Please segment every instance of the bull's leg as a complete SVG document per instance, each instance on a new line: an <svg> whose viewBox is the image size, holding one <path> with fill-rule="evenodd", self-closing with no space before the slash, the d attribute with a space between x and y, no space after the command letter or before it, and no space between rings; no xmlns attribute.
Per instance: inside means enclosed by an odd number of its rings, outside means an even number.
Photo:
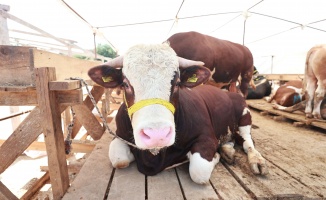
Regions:
<svg viewBox="0 0 326 200"><path fill-rule="evenodd" d="M241 75L240 90L244 97L246 98L248 94L248 90L249 84L252 79L252 70L247 70L249 71L242 72Z"/></svg>
<svg viewBox="0 0 326 200"><path fill-rule="evenodd" d="M313 118L322 119L320 111L321 104L325 96L326 86L326 80L322 81L318 81L318 86L315 92L314 101L314 106L312 114L315 117Z"/></svg>
<svg viewBox="0 0 326 200"><path fill-rule="evenodd" d="M133 155L130 150L129 146L125 143L119 139L115 138L110 144L109 149L109 158L114 168L124 168L128 167L131 162L135 160L135 159Z"/></svg>
<svg viewBox="0 0 326 200"><path fill-rule="evenodd" d="M216 151L216 148L210 149L205 149L207 155L207 150L213 152L209 153L211 158L203 158L199 151L201 150L197 148L200 145L196 145L197 147L193 147L192 150L196 149L196 151L192 151L187 154L187 155L189 159L189 171L191 179L196 183L201 184L205 184L209 183L209 180L212 172L216 164L219 162L220 156ZM205 147L206 146L202 144L202 146L204 146Z"/></svg>
<svg viewBox="0 0 326 200"><path fill-rule="evenodd" d="M306 117L311 118L312 118L312 108L313 110L312 104L314 98L314 94L316 90L317 84L317 79L306 75L306 79L307 84L305 93L305 97L307 100L305 111L306 115Z"/></svg>
<svg viewBox="0 0 326 200"><path fill-rule="evenodd" d="M286 112L290 112L291 113L295 111L301 111L303 112L305 108L306 104L306 100L305 100L303 101L302 101L292 106L288 107L282 106L276 103L273 103L272 106L274 109L281 110Z"/></svg>
<svg viewBox="0 0 326 200"><path fill-rule="evenodd" d="M245 152L248 156L248 160L251 171L255 174L259 174L264 175L268 174L268 170L267 165L265 160L257 150L255 149L253 141L251 135L251 119L250 110L246 107L243 111L242 116L239 123L239 133L238 133L241 138L243 148ZM236 143L241 143L238 138Z"/></svg>

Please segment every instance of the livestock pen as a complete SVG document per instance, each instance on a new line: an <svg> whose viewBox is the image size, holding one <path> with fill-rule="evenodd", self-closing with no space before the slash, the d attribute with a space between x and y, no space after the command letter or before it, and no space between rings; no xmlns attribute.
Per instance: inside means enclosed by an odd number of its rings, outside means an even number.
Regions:
<svg viewBox="0 0 326 200"><path fill-rule="evenodd" d="M46 136L45 143L48 156L48 177L51 181L52 193L47 199L138 199L232 199L326 199L326 178L325 173L326 161L325 150L326 152L325 122L314 122L308 123L301 113L285 113L281 111L274 111L271 106L262 100L247 100L253 119L252 135L255 141L255 145L267 161L269 169L269 174L265 176L257 176L252 174L248 166L247 157L242 151L237 149L235 163L230 166L222 160L216 165L209 183L205 185L198 185L191 180L188 171L188 163L166 170L154 176L146 176L138 172L135 163L124 169L114 169L108 159L108 148L113 136L98 123L91 112L94 106L89 97L84 97L80 80L64 80L71 77L80 77L87 80L86 72L89 67L97 65L98 62L76 60L42 51L33 48L21 47L1 46L1 60L0 71L1 80L0 101L1 105L10 106L35 105L35 108L0 147L0 165L1 173L7 169L22 152L33 144L38 135L43 132ZM70 106L75 107L76 117L80 122L74 124L73 135L76 135L81 126L85 126L88 132L97 142L93 144L90 154L74 180L70 181L68 174L69 167L66 161L66 155L64 151L64 133L61 121L61 112ZM4 184L0 181L0 199L18 199ZM101 87L94 85L91 91L97 103L106 91ZM37 193L42 182L42 177L32 191L28 191L21 199L33 199L32 194ZM86 141L80 141L81 146L77 148L77 143L73 141L72 145L75 150L86 148ZM107 120L109 128L115 132L115 121ZM300 121L305 124L310 124L298 127L291 124ZM281 120L275 116L283 116Z"/></svg>

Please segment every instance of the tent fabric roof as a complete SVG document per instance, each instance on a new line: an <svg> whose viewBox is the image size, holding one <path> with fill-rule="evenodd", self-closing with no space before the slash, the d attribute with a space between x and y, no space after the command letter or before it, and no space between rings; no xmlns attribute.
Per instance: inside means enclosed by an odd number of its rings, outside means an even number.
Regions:
<svg viewBox="0 0 326 200"><path fill-rule="evenodd" d="M77 42L76 44L86 49L92 49L94 45L94 32L97 43L108 43L121 54L132 45L139 43L160 43L176 32L195 31L246 45L253 52L255 65L262 73L303 73L305 54L311 47L317 44L325 43L326 33L326 1L322 0L211 0L166 0L162 1L156 0L121 0L117 1L109 0L87 0L83 1L73 0L52 0L48 1L36 0L4 0L3 4L10 5L9 13L30 23L57 37L70 39ZM8 29L22 30L34 32L19 24L8 20ZM22 38L16 32L10 32L10 37Z"/></svg>

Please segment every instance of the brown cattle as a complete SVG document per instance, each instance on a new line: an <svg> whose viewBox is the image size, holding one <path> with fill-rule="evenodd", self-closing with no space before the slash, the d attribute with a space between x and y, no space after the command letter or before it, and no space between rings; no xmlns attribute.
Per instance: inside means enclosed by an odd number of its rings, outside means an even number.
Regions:
<svg viewBox="0 0 326 200"><path fill-rule="evenodd" d="M279 87L275 94L271 97L274 99L270 99L269 102L273 101L273 108L275 109L284 111L289 112L300 111L304 112L306 105L307 100L305 99L305 95L301 96L302 92L301 89L302 91L303 82L298 80L294 80L296 81L290 81ZM320 110L321 116L322 119L326 119L326 98L325 96L320 106Z"/></svg>
<svg viewBox="0 0 326 200"><path fill-rule="evenodd" d="M204 63L178 58L175 52L167 45L161 44L159 45L137 45L129 49L125 55L100 66L95 67L89 70L89 76L97 83L105 87L112 88L122 85L124 92L124 102L121 106L116 116L117 134L120 138L115 138L110 144L109 157L113 167L118 168L126 167L135 159L139 171L147 175L155 175L170 166L189 159L189 173L193 181L200 184L208 183L212 172L220 157L219 149L222 157L229 161L233 159L234 153L234 137L248 155L249 166L254 174L267 174L268 170L265 160L255 148L251 135L251 115L244 98L240 94L223 91L219 88L203 84L211 77L208 69L199 65Z"/></svg>
<svg viewBox="0 0 326 200"><path fill-rule="evenodd" d="M308 51L306 59L305 72L305 94L307 101L305 111L307 117L310 118L314 117L315 118L320 119L322 118L320 110L322 102L325 96L326 92L326 45L320 45L312 48Z"/></svg>
<svg viewBox="0 0 326 200"><path fill-rule="evenodd" d="M303 85L302 81L298 80L291 80L293 81L289 81L279 87L276 91L271 97L268 101L268 102L277 104L278 105L286 107L292 106L297 103L301 102L303 97L302 96L302 85Z"/></svg>
<svg viewBox="0 0 326 200"><path fill-rule="evenodd" d="M236 83L240 77L240 90L246 98L250 80L251 81L253 73L253 58L249 49L242 45L225 40L223 40L206 35L196 32L183 32L181 33L177 33L168 38L167 41L177 54L179 56L188 59L201 61L205 63L205 67L209 68L212 73L212 77L213 81L208 82L221 88L221 87L229 85L229 90L235 92L236 92Z"/></svg>

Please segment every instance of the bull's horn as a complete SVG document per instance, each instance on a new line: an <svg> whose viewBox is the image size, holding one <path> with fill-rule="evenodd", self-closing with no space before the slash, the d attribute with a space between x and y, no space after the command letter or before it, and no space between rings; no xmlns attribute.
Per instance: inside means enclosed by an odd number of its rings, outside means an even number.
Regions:
<svg viewBox="0 0 326 200"><path fill-rule="evenodd" d="M113 59L108 61L109 62L107 62L103 64L108 65L115 68L122 68L123 64L123 56L119 56Z"/></svg>
<svg viewBox="0 0 326 200"><path fill-rule="evenodd" d="M203 66L205 63L200 61L196 61L190 60L180 57L178 57L179 66L181 67L185 67L183 68L187 67L197 65Z"/></svg>

